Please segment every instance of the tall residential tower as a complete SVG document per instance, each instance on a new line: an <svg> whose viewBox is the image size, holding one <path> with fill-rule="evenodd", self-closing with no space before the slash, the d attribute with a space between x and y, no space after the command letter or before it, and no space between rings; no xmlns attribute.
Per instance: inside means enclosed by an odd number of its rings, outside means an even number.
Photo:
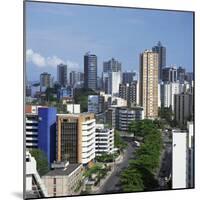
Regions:
<svg viewBox="0 0 200 200"><path fill-rule="evenodd" d="M140 89L140 104L144 109L144 116L147 118L156 118L158 115L158 53L156 53L151 50L146 50L141 54L140 55L140 85L139 83Z"/></svg>

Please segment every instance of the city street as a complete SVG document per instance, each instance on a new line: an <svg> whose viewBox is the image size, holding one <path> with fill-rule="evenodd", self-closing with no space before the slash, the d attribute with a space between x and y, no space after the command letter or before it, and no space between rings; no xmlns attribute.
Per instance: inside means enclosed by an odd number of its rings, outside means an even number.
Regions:
<svg viewBox="0 0 200 200"><path fill-rule="evenodd" d="M133 158L133 152L134 152L136 148L132 139L130 138L124 138L126 137L122 138L128 143L128 147L126 149L124 153L123 161L121 163L117 164L114 165L114 170L112 174L105 183L105 184L101 186L97 192L98 193L116 193L121 191L122 190L120 184L120 174L127 166L128 168L128 163L131 158Z"/></svg>

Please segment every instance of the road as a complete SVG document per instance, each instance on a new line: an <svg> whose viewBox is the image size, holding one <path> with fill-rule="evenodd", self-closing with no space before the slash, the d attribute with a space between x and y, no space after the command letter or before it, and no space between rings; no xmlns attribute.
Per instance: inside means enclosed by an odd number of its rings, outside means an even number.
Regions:
<svg viewBox="0 0 200 200"><path fill-rule="evenodd" d="M120 174L124 169L128 167L129 160L135 156L133 154L136 148L132 139L128 138L123 138L128 144L128 146L125 151L124 154L123 161L121 163L117 164L115 164L113 173L112 174L105 183L105 184L101 186L97 192L98 193L116 193L122 191L121 189L120 180Z"/></svg>

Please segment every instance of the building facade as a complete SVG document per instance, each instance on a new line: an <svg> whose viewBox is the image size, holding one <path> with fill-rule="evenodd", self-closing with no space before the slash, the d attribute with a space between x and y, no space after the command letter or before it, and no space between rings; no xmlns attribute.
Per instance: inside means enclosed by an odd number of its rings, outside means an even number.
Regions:
<svg viewBox="0 0 200 200"><path fill-rule="evenodd" d="M117 72L109 72L108 75L108 86L107 84L108 90L107 88L107 93L112 95L113 96L118 96L119 92L119 86L122 80L121 79L121 72L119 71Z"/></svg>
<svg viewBox="0 0 200 200"><path fill-rule="evenodd" d="M122 83L125 84L130 84L134 81L138 79L137 78L136 76L137 76L136 72L126 72L128 71L122 73Z"/></svg>
<svg viewBox="0 0 200 200"><path fill-rule="evenodd" d="M129 128L130 123L134 120L140 120L144 119L144 112L142 107L134 107L130 108L122 107L117 107L115 113L116 117L115 118L115 125L117 130L127 132Z"/></svg>
<svg viewBox="0 0 200 200"><path fill-rule="evenodd" d="M58 90L57 94L57 98L59 99L68 98L72 98L73 97L73 93L74 91L72 87L70 86L66 86L68 87L63 87Z"/></svg>
<svg viewBox="0 0 200 200"><path fill-rule="evenodd" d="M100 113L104 112L104 96L98 95L89 95L88 98L88 112L97 114Z"/></svg>
<svg viewBox="0 0 200 200"><path fill-rule="evenodd" d="M187 121L189 121L193 120L194 116L194 109L193 94L189 93L184 93L180 94L175 94L174 97L174 108L175 120L178 124L180 126L186 125L187 123Z"/></svg>
<svg viewBox="0 0 200 200"><path fill-rule="evenodd" d="M122 81L121 67L122 69L121 63L113 58L112 59L108 61L103 63L102 83L102 87L107 94L116 95L118 94L119 90L119 85Z"/></svg>
<svg viewBox="0 0 200 200"><path fill-rule="evenodd" d="M41 74L40 75L40 91L45 91L48 87L52 87L52 83L51 74L50 74L46 72L45 72Z"/></svg>
<svg viewBox="0 0 200 200"><path fill-rule="evenodd" d="M59 84L63 87L66 87L68 82L67 77L67 65L63 64L59 64L57 67L57 80Z"/></svg>
<svg viewBox="0 0 200 200"><path fill-rule="evenodd" d="M103 62L103 72L117 72L121 71L121 69L122 67L120 62L113 58L111 58L111 60Z"/></svg>
<svg viewBox="0 0 200 200"><path fill-rule="evenodd" d="M177 130L173 130L172 133L172 175L172 189L180 189L187 188L187 152L187 132L185 131Z"/></svg>
<svg viewBox="0 0 200 200"><path fill-rule="evenodd" d="M145 50L140 56L140 92L139 90L140 96L140 104L144 109L144 116L147 118L156 118L158 115L158 66L159 62L158 57L158 53L155 53L150 50Z"/></svg>
<svg viewBox="0 0 200 200"><path fill-rule="evenodd" d="M101 156L103 154L112 154L114 151L114 129L112 128L104 128L104 124L96 124L95 139L95 155L97 156Z"/></svg>
<svg viewBox="0 0 200 200"><path fill-rule="evenodd" d="M38 108L38 120L39 118L38 125L38 148L44 152L47 157L48 161L49 164L55 161L56 159L56 116L57 112L56 108L52 107L42 107Z"/></svg>
<svg viewBox="0 0 200 200"><path fill-rule="evenodd" d="M42 177L43 182L47 189L49 197L64 196L77 194L77 190L76 192L77 187L79 187L82 177L82 165L80 164L71 164L67 163L64 167L57 165L57 167L50 171Z"/></svg>
<svg viewBox="0 0 200 200"><path fill-rule="evenodd" d="M92 54L86 53L84 57L84 88L89 89L96 90L97 88L97 56Z"/></svg>
<svg viewBox="0 0 200 200"><path fill-rule="evenodd" d="M71 114L79 114L80 112L80 104L66 104L67 109L67 113L68 112Z"/></svg>
<svg viewBox="0 0 200 200"><path fill-rule="evenodd" d="M178 79L180 83L184 83L185 79L186 72L185 68L184 68L180 66L179 68L178 66L177 73L177 81Z"/></svg>
<svg viewBox="0 0 200 200"><path fill-rule="evenodd" d="M162 81L165 82L176 82L177 80L177 68L174 66L170 66L172 67L166 67L162 69Z"/></svg>
<svg viewBox="0 0 200 200"><path fill-rule="evenodd" d="M156 46L155 45L152 49L153 52L158 54L158 79L161 80L162 80L162 68L166 66L166 47L162 46L161 42L159 41Z"/></svg>
<svg viewBox="0 0 200 200"><path fill-rule="evenodd" d="M30 113L26 113L26 147L27 149L31 149L38 148L38 115L36 114Z"/></svg>
<svg viewBox="0 0 200 200"><path fill-rule="evenodd" d="M58 114L57 117L57 161L68 161L71 163L81 163L84 165L90 165L95 157L95 128L96 122L93 114L87 113L83 113L85 114Z"/></svg>
<svg viewBox="0 0 200 200"><path fill-rule="evenodd" d="M128 101L127 102L128 106L135 105L137 104L137 81L134 81L129 84L120 84L119 87L119 97L124 99Z"/></svg>
<svg viewBox="0 0 200 200"><path fill-rule="evenodd" d="M171 106L171 108L174 113L174 96L175 94L179 94L180 92L180 86L179 82L165 82L160 85L161 89L161 107L163 107L170 108Z"/></svg>

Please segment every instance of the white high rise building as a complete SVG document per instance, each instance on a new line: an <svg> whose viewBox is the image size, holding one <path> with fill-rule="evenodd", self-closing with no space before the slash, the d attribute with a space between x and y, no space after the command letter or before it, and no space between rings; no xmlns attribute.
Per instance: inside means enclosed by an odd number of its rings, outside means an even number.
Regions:
<svg viewBox="0 0 200 200"><path fill-rule="evenodd" d="M179 82L172 82L174 83L170 82L166 82L168 83L161 83L161 104L164 108L165 107L169 108L171 106L173 112L174 110L174 96L175 94L179 94L180 92L180 86Z"/></svg>
<svg viewBox="0 0 200 200"><path fill-rule="evenodd" d="M117 96L119 93L119 86L122 81L121 72L119 71L117 72L109 72L108 75L108 94L110 94L114 96Z"/></svg>
<svg viewBox="0 0 200 200"><path fill-rule="evenodd" d="M185 131L177 130L173 130L172 133L172 138L173 136L172 142L173 140L172 149L172 189L182 189L187 187L187 153L188 155L187 148L187 132Z"/></svg>

